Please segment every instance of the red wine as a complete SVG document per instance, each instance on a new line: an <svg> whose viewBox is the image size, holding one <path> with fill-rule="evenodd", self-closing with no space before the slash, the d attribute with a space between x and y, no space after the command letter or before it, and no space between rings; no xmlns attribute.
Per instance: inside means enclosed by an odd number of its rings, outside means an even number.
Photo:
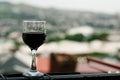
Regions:
<svg viewBox="0 0 120 80"><path fill-rule="evenodd" d="M40 32L26 32L22 34L23 41L26 43L24 44L26 44L32 49L36 49L37 51L37 48L43 44L45 40L46 35L44 33Z"/></svg>

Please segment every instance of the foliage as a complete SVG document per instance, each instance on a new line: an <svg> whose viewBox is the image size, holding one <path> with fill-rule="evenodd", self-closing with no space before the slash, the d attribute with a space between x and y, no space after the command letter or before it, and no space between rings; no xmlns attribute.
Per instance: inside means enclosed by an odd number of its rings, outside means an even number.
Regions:
<svg viewBox="0 0 120 80"><path fill-rule="evenodd" d="M64 40L64 35L62 33L58 32L54 33L56 32L51 32L51 36L49 33L47 36L47 41L45 42L51 42L55 41L57 42L63 40ZM49 35L49 36L48 37L48 35Z"/></svg>
<svg viewBox="0 0 120 80"><path fill-rule="evenodd" d="M85 38L82 34L76 34L72 35L66 35L65 38L66 40L70 40L79 41L84 41L84 37Z"/></svg>
<svg viewBox="0 0 120 80"><path fill-rule="evenodd" d="M63 40L63 38L58 36L53 36L55 37L49 37L51 38L47 39L47 42L57 41L56 42Z"/></svg>
<svg viewBox="0 0 120 80"><path fill-rule="evenodd" d="M15 47L18 48L22 45L23 45L23 43L17 40L13 40L14 42Z"/></svg>
<svg viewBox="0 0 120 80"><path fill-rule="evenodd" d="M108 37L108 33L105 32L101 32L101 33L94 33L90 35L85 37L84 35L79 33L79 34L72 34L72 35L69 35L69 34L64 34L64 37L60 35L60 33L55 33L55 32L51 33L51 35L48 34L49 35L48 38L47 42L51 42L51 41L72 40L73 41L83 42L83 41L86 41L86 42L93 41L93 40L107 40L107 37ZM51 35L53 35L51 36Z"/></svg>
<svg viewBox="0 0 120 80"><path fill-rule="evenodd" d="M94 33L87 37L86 36L86 41L101 40L107 40L107 38L109 34L106 32L103 32L99 33Z"/></svg>
<svg viewBox="0 0 120 80"><path fill-rule="evenodd" d="M100 52L91 52L93 53L89 53L88 56L98 57L102 57L100 58L105 57L109 57L109 54L108 53Z"/></svg>

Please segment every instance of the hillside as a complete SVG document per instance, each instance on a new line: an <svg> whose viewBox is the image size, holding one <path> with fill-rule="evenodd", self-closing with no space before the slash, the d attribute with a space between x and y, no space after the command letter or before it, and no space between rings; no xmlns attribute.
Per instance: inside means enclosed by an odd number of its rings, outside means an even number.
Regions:
<svg viewBox="0 0 120 80"><path fill-rule="evenodd" d="M24 4L17 4L17 5L6 2L1 2L0 5L0 30L3 31L7 29L15 29L20 30L22 25L22 21L25 20L31 19L32 20L46 20L48 28L52 31L53 29L60 31L58 30L63 30L63 31L70 28L70 27L74 27L78 26L87 25L91 26L95 28L104 29L104 28L111 29L117 27L118 23L117 24L117 19L116 15L113 15L102 13L87 12L70 10L60 10L53 8L39 8ZM50 28L53 27L52 29Z"/></svg>

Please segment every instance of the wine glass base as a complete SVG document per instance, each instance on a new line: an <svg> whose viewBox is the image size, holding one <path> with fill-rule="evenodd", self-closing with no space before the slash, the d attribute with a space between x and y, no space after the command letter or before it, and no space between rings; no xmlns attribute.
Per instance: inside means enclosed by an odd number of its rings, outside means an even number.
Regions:
<svg viewBox="0 0 120 80"><path fill-rule="evenodd" d="M40 77L44 76L44 73L42 73L36 70L30 70L29 72L25 73L23 73L23 76L30 77Z"/></svg>

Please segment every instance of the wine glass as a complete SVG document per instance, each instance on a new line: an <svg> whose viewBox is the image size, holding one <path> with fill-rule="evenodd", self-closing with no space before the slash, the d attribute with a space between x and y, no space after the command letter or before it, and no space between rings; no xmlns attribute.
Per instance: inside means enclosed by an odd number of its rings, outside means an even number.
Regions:
<svg viewBox="0 0 120 80"><path fill-rule="evenodd" d="M45 24L47 22L43 21L23 21L23 27L24 27L22 35L23 42L31 49L32 55L32 60L30 72L29 70L27 73L23 73L24 76L29 76L27 77L31 76L29 77L33 76L31 77L35 76L37 77L38 76L43 76L44 74L44 73L37 71L36 66L36 52L39 47L44 43L46 35L46 31Z"/></svg>

